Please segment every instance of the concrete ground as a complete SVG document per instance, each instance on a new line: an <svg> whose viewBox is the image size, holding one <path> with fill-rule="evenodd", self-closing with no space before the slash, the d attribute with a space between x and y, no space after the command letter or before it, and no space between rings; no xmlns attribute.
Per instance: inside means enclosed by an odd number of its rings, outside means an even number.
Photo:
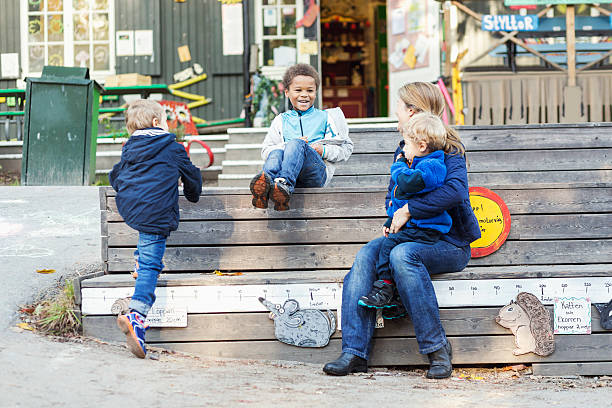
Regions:
<svg viewBox="0 0 612 408"><path fill-rule="evenodd" d="M98 192L95 187L0 187L0 276L3 280L0 288L0 407L101 407L132 406L161 407L172 406L183 407L288 406L293 407L350 406L355 407L420 406L447 407L519 407L528 406L581 407L585 405L594 408L612 406L612 378L539 378L520 372L485 369L456 369L451 379L437 381L424 379L422 370L373 369L370 373L339 378L323 375L320 366L285 362L213 359L154 351L144 361L134 357L121 345L109 344L86 338L62 339L41 336L16 329L18 306L31 302L54 287L61 278L99 268L100 256ZM56 269L55 273L39 274L36 269Z"/></svg>

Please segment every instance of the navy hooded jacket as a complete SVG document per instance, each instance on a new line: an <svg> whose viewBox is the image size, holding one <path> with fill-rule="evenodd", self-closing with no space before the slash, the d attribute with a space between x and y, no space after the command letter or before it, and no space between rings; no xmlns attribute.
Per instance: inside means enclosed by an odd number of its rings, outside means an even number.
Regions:
<svg viewBox="0 0 612 408"><path fill-rule="evenodd" d="M202 188L201 170L192 164L183 146L175 141L175 135L158 128L149 128L135 131L123 147L120 162L115 165L109 175L109 181L117 193L116 202L120 214L131 228L146 233L167 236L178 228L179 220L178 193L178 179L181 178L186 199L192 202L198 202Z"/></svg>
<svg viewBox="0 0 612 408"><path fill-rule="evenodd" d="M428 193L416 196L408 200L408 207L411 217L415 219L422 219L431 218L440 214L446 210L451 217L452 223L450 231L439 238L458 247L466 247L481 236L480 228L476 217L473 212L470 202L466 163L464 156L445 154L445 163L447 172L444 185ZM402 151L404 144L402 140L394 155L394 162ZM386 206L388 208L392 193L390 184L386 199Z"/></svg>

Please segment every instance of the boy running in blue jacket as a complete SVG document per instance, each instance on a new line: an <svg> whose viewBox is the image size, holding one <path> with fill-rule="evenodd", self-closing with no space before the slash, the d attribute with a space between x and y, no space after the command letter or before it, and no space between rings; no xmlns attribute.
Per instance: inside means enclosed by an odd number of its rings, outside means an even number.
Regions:
<svg viewBox="0 0 612 408"><path fill-rule="evenodd" d="M432 244L438 241L441 235L448 233L452 224L451 216L446 211L432 218L424 219L411 219L398 233L390 234L389 230L395 211L407 204L408 199L418 194L431 191L443 185L446 177L446 169L443 149L445 145L447 130L439 117L427 112L415 114L401 131L404 141L403 153L391 167L391 201L387 210L388 219L383 226L383 232L386 238L381 247L376 267L377 277L369 294L361 297L358 302L362 307L381 308L395 306L393 300L395 289L389 265L389 256L394 247L405 242L416 242Z"/></svg>
<svg viewBox="0 0 612 408"><path fill-rule="evenodd" d="M182 182L185 198L192 202L198 202L202 189L202 181L200 169L193 165L186 153L185 148L176 141L175 135L169 132L164 108L157 102L150 100L139 100L130 104L126 112L126 126L131 136L123 148L120 162L115 165L109 175L109 181L117 193L116 200L118 210L128 226L140 232L136 254L137 259L135 271L137 275L134 293L129 304L130 312L126 315L119 315L117 319L118 327L125 333L128 347L133 354L140 358L144 358L146 354L145 341L145 319L155 300L155 292L158 276L163 268L162 260L165 250L167 237L179 227L178 186L179 176Z"/></svg>
<svg viewBox="0 0 612 408"><path fill-rule="evenodd" d="M335 163L348 160L353 150L353 144L348 135L348 126L343 113L339 107L323 111L313 107L320 82L319 75L315 69L307 64L298 64L288 68L283 77L283 85L285 94L294 109L280 114L274 119L264 140L261 155L265 161L262 171L253 177L250 183L250 189L253 196L252 201L253 207L267 209L269 198L275 202L274 209L278 211L288 210L290 199L295 187L323 187L329 185L335 169Z"/></svg>

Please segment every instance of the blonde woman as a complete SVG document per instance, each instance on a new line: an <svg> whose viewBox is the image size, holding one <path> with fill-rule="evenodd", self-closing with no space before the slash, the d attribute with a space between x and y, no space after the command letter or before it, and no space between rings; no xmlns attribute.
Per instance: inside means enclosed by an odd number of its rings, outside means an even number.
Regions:
<svg viewBox="0 0 612 408"><path fill-rule="evenodd" d="M480 237L480 230L469 201L467 173L464 147L456 131L447 127L444 149L444 163L446 167L446 178L442 186L430 192L408 199L407 204L395 211L388 233L397 233L412 218L416 220L431 218L447 212L453 221L450 230L434 243L405 242L394 247L389 254L389 262L401 306L406 310L412 321L420 353L428 356L430 365L426 377L439 379L449 377L452 373L452 351L439 317L439 308L430 275L464 270L471 256L470 243ZM345 276L342 297L342 353L338 359L325 365L323 371L330 375L346 375L350 373L367 371L367 361L370 355L376 315L375 309L358 306L359 297L367 295L377 279L376 268L379 253L385 238L381 237L368 242L358 253L350 272ZM443 94L431 83L416 82L404 85L399 91L397 113L400 129L409 123L415 114L426 111L442 118L444 106ZM402 139L393 157L394 163L403 150L405 143ZM392 196L391 181L385 204L388 209Z"/></svg>

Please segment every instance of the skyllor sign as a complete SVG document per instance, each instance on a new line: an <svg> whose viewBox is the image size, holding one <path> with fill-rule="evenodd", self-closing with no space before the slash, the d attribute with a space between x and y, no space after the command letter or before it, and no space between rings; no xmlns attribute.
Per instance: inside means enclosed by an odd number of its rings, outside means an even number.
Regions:
<svg viewBox="0 0 612 408"><path fill-rule="evenodd" d="M523 16L519 15L483 15L481 29L488 31L532 31L538 29L538 15L527 15Z"/></svg>

